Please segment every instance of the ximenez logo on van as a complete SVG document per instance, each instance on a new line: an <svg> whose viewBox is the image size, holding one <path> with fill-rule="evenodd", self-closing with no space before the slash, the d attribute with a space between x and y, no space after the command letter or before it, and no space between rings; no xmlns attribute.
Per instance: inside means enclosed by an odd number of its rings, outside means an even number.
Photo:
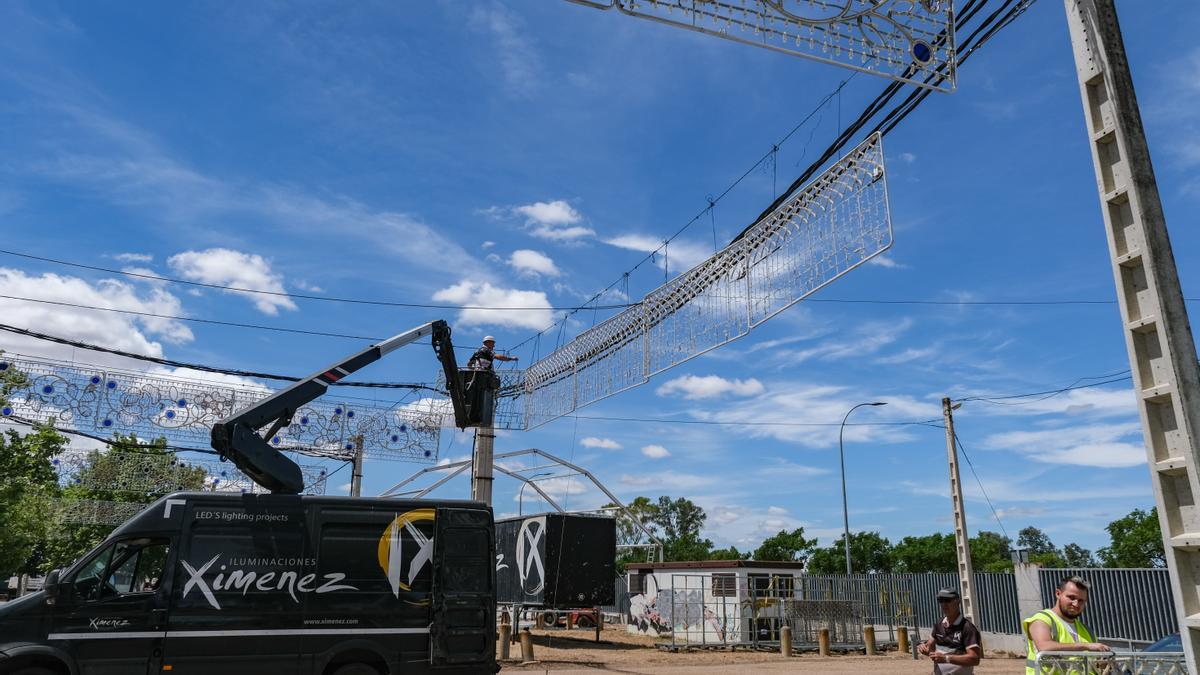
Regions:
<svg viewBox="0 0 1200 675"><path fill-rule="evenodd" d="M209 581L205 579L205 574L223 556L220 552L198 568L185 561L180 562L189 575L182 592L183 599L195 588L214 609L220 610L221 606L215 596L214 592L240 591L243 596L252 588L261 592L286 591L295 603L299 601L296 593L314 593L319 594L347 590L359 590L354 586L340 583L347 576L343 573L326 573L319 581L315 573L302 574L294 570L262 572L238 568L228 569L231 565L226 564L220 565L218 573ZM241 562L248 559L230 559L228 563ZM259 562L256 558L250 562Z"/></svg>

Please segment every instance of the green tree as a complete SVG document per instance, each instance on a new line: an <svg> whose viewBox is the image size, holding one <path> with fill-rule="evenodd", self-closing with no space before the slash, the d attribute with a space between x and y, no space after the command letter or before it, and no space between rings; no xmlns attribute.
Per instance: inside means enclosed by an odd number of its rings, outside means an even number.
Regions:
<svg viewBox="0 0 1200 675"><path fill-rule="evenodd" d="M855 573L888 572L892 571L891 552L891 543L876 532L851 533L850 543L852 571ZM837 539L832 546L815 550L809 560L808 567L809 572L821 574L845 574L844 536Z"/></svg>
<svg viewBox="0 0 1200 675"><path fill-rule="evenodd" d="M653 530L654 526L651 517L656 507L648 497L638 496L624 506L630 517L618 515L616 522L616 544L621 545L629 545L637 543L650 543L642 529L629 518L635 518L647 528ZM647 558L647 549L619 549L616 560L617 574L623 575L628 564L635 562L645 562ZM604 504L603 509L616 509L617 505L613 503Z"/></svg>
<svg viewBox="0 0 1200 675"><path fill-rule="evenodd" d="M64 501L93 501L140 504L149 504L165 493L180 490L202 490L205 486L206 474L203 468L191 466L178 462L174 454L166 449L166 440L162 438L148 444L133 435L125 437L118 435L111 441L109 451L92 451L75 476L76 481L61 490ZM69 565L104 539L117 525L107 523L63 523L57 527L57 535L47 540L44 570ZM138 483L131 483L125 478L132 473L136 474Z"/></svg>
<svg viewBox="0 0 1200 675"><path fill-rule="evenodd" d="M931 572L957 572L957 557L955 539L952 534L935 533L927 536L911 536L901 539L892 549L893 571L918 573Z"/></svg>
<svg viewBox="0 0 1200 675"><path fill-rule="evenodd" d="M1166 567L1162 535L1155 506L1148 512L1142 509L1135 509L1127 515L1111 522L1106 527L1111 539L1111 544L1098 550L1098 554L1105 567L1120 568Z"/></svg>
<svg viewBox="0 0 1200 675"><path fill-rule="evenodd" d="M46 516L58 491L57 478L51 459L66 448L68 440L49 426L36 426L28 433L22 434L12 428L0 435L0 510L0 579L16 573L34 572L44 553L45 543L50 533L50 520Z"/></svg>
<svg viewBox="0 0 1200 675"><path fill-rule="evenodd" d="M803 526L790 532L782 530L775 535L764 540L760 546L752 553L755 561L784 561L805 563L817 546L817 539L805 539Z"/></svg>
<svg viewBox="0 0 1200 675"><path fill-rule="evenodd" d="M749 554L740 552L733 545L728 548L712 550L708 555L708 560L743 560L748 559Z"/></svg>
<svg viewBox="0 0 1200 675"><path fill-rule="evenodd" d="M1007 572L1013 569L1010 552L1012 547L1011 540L1007 537L991 531L980 531L976 537L970 538L970 542L972 565L976 572Z"/></svg>
<svg viewBox="0 0 1200 675"><path fill-rule="evenodd" d="M1054 568L1067 566L1064 558L1061 553L1046 534L1038 528L1031 526L1019 530L1017 546L1028 550L1030 562L1040 563L1042 566Z"/></svg>
<svg viewBox="0 0 1200 675"><path fill-rule="evenodd" d="M1076 567L1080 568L1097 567L1096 561L1090 550L1083 548L1075 543L1071 543L1064 546L1062 550L1062 556L1066 567Z"/></svg>

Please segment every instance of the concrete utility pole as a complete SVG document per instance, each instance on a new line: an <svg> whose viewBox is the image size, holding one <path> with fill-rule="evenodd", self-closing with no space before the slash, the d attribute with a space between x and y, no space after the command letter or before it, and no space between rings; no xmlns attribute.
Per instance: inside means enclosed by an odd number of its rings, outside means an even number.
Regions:
<svg viewBox="0 0 1200 675"><path fill-rule="evenodd" d="M954 429L952 411L962 404L951 404L951 399L947 397L942 399L943 411L946 433L946 440L955 535L956 551L961 590L961 612L973 623L979 624L973 609L973 590L974 582L969 539L961 483L955 434Z"/></svg>
<svg viewBox="0 0 1200 675"><path fill-rule="evenodd" d="M1200 488L1200 368L1174 260L1118 20L1114 0L1064 0L1109 249L1163 539L1179 626L1190 672L1196 675L1200 653L1200 514L1196 507Z"/></svg>
<svg viewBox="0 0 1200 675"><path fill-rule="evenodd" d="M354 452L352 472L352 480L350 492L350 496L357 497L361 496L361 485L363 470L363 451L364 439L362 435L358 435L354 437L355 448Z"/></svg>
<svg viewBox="0 0 1200 675"><path fill-rule="evenodd" d="M495 439L494 427L490 425L477 428L475 436L472 470L471 499L492 505L494 439Z"/></svg>

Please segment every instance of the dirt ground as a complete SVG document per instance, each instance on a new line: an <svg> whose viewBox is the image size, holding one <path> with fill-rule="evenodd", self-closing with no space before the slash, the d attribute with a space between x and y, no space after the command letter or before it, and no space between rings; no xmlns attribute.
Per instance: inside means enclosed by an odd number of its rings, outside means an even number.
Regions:
<svg viewBox="0 0 1200 675"><path fill-rule="evenodd" d="M915 662L910 655L900 655L893 651L879 656L843 655L820 657L813 653L797 654L786 660L778 652L736 651L693 651L672 653L654 647L662 640L628 633L621 627L607 627L601 634L601 644L594 643L594 630L576 630L534 631L534 663L520 662L520 644L512 644L510 655L516 658L501 662L504 670L563 674L607 672L635 674L736 673L750 672L827 673L857 673L930 675L932 664L926 658ZM990 654L976 670L977 675L1015 675L1024 673L1024 660Z"/></svg>

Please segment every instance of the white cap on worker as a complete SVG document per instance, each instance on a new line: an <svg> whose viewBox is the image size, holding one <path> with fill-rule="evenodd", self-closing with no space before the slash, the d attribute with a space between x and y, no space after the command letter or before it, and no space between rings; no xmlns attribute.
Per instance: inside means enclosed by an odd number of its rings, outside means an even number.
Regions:
<svg viewBox="0 0 1200 675"><path fill-rule="evenodd" d="M495 342L495 338L492 336L488 335L483 338L482 342L486 343L487 342Z"/></svg>

